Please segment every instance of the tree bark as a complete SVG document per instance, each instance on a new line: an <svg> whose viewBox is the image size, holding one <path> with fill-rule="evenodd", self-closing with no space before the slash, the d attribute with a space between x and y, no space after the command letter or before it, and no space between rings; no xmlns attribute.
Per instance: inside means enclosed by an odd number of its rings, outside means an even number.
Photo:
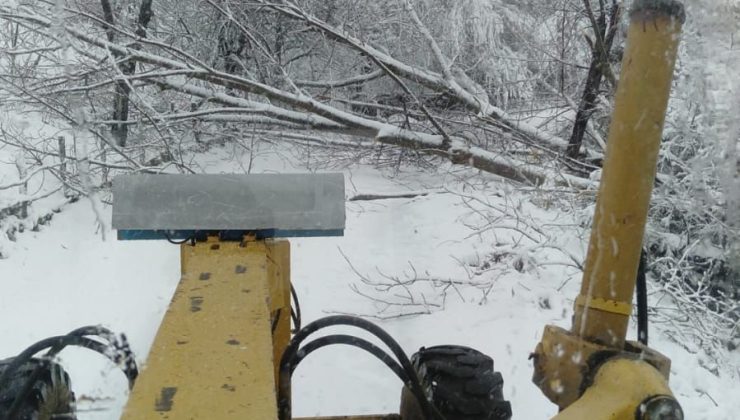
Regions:
<svg viewBox="0 0 740 420"><path fill-rule="evenodd" d="M617 27L621 14L621 5L614 1L607 25L606 9L602 8L598 19L593 18L595 38L592 47L592 58L581 101L575 119L573 129L566 152L567 156L574 159L578 157L589 121L596 108L598 95L603 78L610 73L608 60L617 31ZM589 7L588 12L592 14Z"/></svg>
<svg viewBox="0 0 740 420"><path fill-rule="evenodd" d="M111 126L111 133L116 142L119 147L125 147L128 139L128 124L125 124L129 117L130 99L131 89L129 83L125 80L121 80L116 83L112 120L119 122L115 123ZM135 33L141 38L145 38L148 26L153 16L152 6L153 0L143 0L140 7ZM110 42L115 42L115 31L112 29L115 24L115 20L112 8L109 0L101 0L101 4L103 11L105 21L109 27L106 30L107 37ZM136 61L129 60L118 64L118 68L124 77L135 74L136 68ZM116 60L123 58L120 54L114 51L113 55ZM135 44L132 48L139 49L141 45Z"/></svg>

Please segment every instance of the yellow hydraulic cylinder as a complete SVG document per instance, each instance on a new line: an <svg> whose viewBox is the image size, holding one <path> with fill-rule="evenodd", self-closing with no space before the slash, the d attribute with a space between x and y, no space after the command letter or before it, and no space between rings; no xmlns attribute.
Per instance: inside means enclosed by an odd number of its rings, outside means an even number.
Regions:
<svg viewBox="0 0 740 420"><path fill-rule="evenodd" d="M680 409L677 403L664 407L663 417L653 416L652 411L641 416L640 412L648 410L651 397L661 396L668 400L675 401L669 388L666 378L649 363L638 359L614 358L604 364L599 370L593 380L593 384L586 390L581 398L551 420L637 420L658 418L673 419L683 419L679 415Z"/></svg>
<svg viewBox="0 0 740 420"><path fill-rule="evenodd" d="M656 165L682 25L685 17L681 3L671 0L636 0L633 7L627 42L609 135L600 188L598 196L580 296L576 300L572 332L585 339L619 349L623 348L627 329L648 208L656 173Z"/></svg>

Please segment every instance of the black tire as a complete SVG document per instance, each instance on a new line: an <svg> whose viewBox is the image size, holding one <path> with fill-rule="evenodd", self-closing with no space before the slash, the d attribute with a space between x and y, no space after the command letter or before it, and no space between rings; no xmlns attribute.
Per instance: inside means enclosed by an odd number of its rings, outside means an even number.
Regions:
<svg viewBox="0 0 740 420"><path fill-rule="evenodd" d="M493 360L484 354L468 347L448 345L420 349L411 359L425 393L439 413L447 420L509 420L512 415L510 403L503 398L503 380L500 372L495 372ZM402 420L426 420L418 403L408 388L404 387L402 394L400 413Z"/></svg>
<svg viewBox="0 0 740 420"><path fill-rule="evenodd" d="M72 391L69 376L59 364L45 360L37 359L31 359L17 370L12 376L7 386L0 390L0 420L4 419L10 415L9 420L76 420L75 409L75 397ZM0 361L0 373L3 372L12 359ZM12 408L16 401L23 394L16 408ZM11 409L15 411L11 414Z"/></svg>

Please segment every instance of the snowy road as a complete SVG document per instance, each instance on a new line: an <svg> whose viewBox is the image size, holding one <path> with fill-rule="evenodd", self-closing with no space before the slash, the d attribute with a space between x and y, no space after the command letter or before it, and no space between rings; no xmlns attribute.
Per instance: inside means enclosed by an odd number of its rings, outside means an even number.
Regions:
<svg viewBox="0 0 740 420"><path fill-rule="evenodd" d="M0 326L0 356L9 357L36 340L89 324L102 324L127 336L142 363L179 277L178 247L162 242L117 242L108 230L103 241L88 200L68 206L40 231L21 234L10 259L0 260L2 322ZM312 238L293 241L293 279L301 301L305 322L333 313L375 314L388 315L394 311L357 294L350 286L377 298L389 298L361 283L341 253L346 255L358 272L380 282L387 276L416 276L422 284L424 278L471 280L466 272L493 251L491 235L473 236L464 224L471 223L470 212L458 195L442 192L423 197L348 203L347 231L344 238ZM547 322L568 327L572 302L579 282L573 268L563 264L562 253L540 249L524 253L522 273L514 268L516 258L502 258L500 265L472 278L491 285L487 295L476 286L442 289L420 284L413 292L428 302L431 315L377 321L400 342L409 354L422 346L451 343L472 346L492 356L505 379L505 397L511 400L515 419L546 419L557 411L531 382L531 364L527 359ZM297 369L294 382L295 414L302 416L396 412L401 386L396 378L368 355L342 346L314 354ZM699 358L654 335L653 345L673 358L673 387L690 419L733 419L740 409L736 393L739 383L716 377L699 367ZM78 349L62 352L62 362L70 372L80 404L81 420L117 419L127 395L124 376L98 356ZM370 169L360 169L348 176L348 193L449 188L463 188L452 180L429 175L407 176L404 189ZM517 210L548 226L553 236L576 255L583 247L562 215L541 210L524 201ZM494 194L502 188L493 182L482 194L496 206L511 206L520 193ZM504 229L495 236L501 242L515 234Z"/></svg>

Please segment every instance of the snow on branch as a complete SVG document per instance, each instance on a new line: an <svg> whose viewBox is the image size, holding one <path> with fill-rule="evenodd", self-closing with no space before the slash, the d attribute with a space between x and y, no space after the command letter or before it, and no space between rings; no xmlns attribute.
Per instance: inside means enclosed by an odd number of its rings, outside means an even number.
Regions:
<svg viewBox="0 0 740 420"><path fill-rule="evenodd" d="M357 194L347 199L347 201L369 201L393 199L407 199L427 196L431 194L438 194L443 193L446 191L437 190L427 191L411 191L396 193L365 193Z"/></svg>
<svg viewBox="0 0 740 420"><path fill-rule="evenodd" d="M339 133L373 140L379 143L403 147L442 157L458 164L466 165L530 185L541 185L548 182L580 188L592 188L592 183L576 177L564 175L537 165L529 164L504 154L499 154L471 145L466 139L449 135L436 118L425 112L438 134L431 134L384 122L365 115L357 115L322 102L298 90L294 93L254 79L248 75L242 76L220 71L201 61L192 58L185 52L173 56L171 48L160 47L163 43L148 39L148 50L136 48L86 33L77 26L66 25L62 28L70 38L102 52L153 67L134 75L118 75L113 77L125 78L127 83L136 80L197 97L232 108L239 108L238 112L221 114L216 120L228 120L238 114L237 120L268 124L274 121L276 125L291 128L298 126L319 131ZM278 6L265 3L269 7L305 21L331 38L343 42L368 55L392 77L399 76L442 92L454 92L468 107L478 111L482 120L489 119L501 129L528 135L556 149L567 144L556 137L547 135L507 117L498 109L458 85L459 75L450 81L435 73L403 63L333 27L291 6ZM20 12L6 6L0 6L0 18L37 26L47 31L45 35L55 40L57 30L51 20L33 12ZM166 117L150 116L151 122L164 118L177 119L196 118L194 113ZM259 101L235 96L236 91L260 96ZM172 55L167 57L156 51Z"/></svg>
<svg viewBox="0 0 740 420"><path fill-rule="evenodd" d="M300 87L333 89L361 84L380 78L387 74L381 70L377 70L370 73L335 81L333 80L316 81L302 80L295 80L294 83Z"/></svg>
<svg viewBox="0 0 740 420"><path fill-rule="evenodd" d="M276 5L269 1L259 0L257 2L295 19L303 21L334 41L341 43L369 56L403 78L439 92L453 93L457 99L476 112L482 121L488 121L505 127L509 130L523 134L544 145L563 152L567 146L567 141L508 115L505 111L491 104L485 95L477 95L463 88L459 82L460 77L447 78L435 72L406 64L354 37L346 31L335 27L307 13L293 4ZM444 63L449 61L442 56Z"/></svg>
<svg viewBox="0 0 740 420"><path fill-rule="evenodd" d="M16 182L12 182L4 185L0 185L0 191L9 189L27 184L33 177L42 172L49 169L54 168L59 166L59 164L52 165L47 165L39 167L24 176L23 178Z"/></svg>

